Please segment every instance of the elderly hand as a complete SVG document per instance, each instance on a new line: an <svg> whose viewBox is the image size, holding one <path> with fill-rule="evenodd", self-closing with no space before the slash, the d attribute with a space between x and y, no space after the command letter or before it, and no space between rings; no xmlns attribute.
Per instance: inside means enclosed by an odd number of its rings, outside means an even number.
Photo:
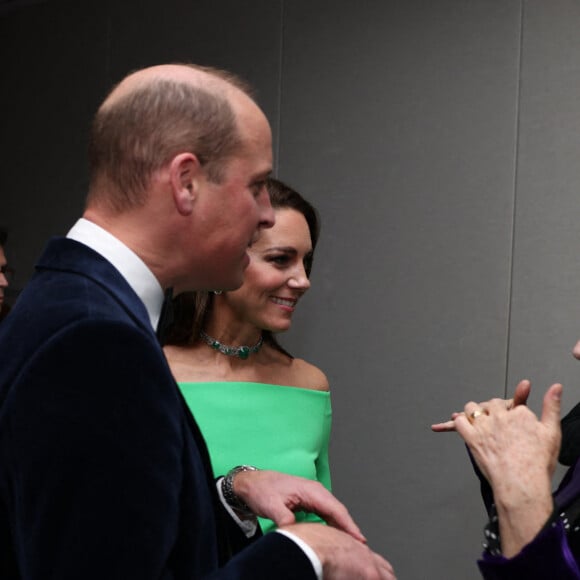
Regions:
<svg viewBox="0 0 580 580"><path fill-rule="evenodd" d="M358 527L352 519L345 506L339 501L320 483L307 479L267 470L241 472L236 474L233 481L234 491L252 510L257 515L271 519L280 527L295 522L294 512L303 510L309 512L316 513L330 525L344 531L360 542L367 542Z"/></svg>
<svg viewBox="0 0 580 580"><path fill-rule="evenodd" d="M323 576L325 580L350 580L354 579L369 580L396 580L393 568L390 563L381 556L343 532L321 524L303 524L286 525L282 529L297 535L314 550L321 562L323 569Z"/></svg>
<svg viewBox="0 0 580 580"><path fill-rule="evenodd" d="M531 388L531 384L529 380L523 380L518 383L515 390L513 398L502 400L507 410L512 409L520 405L525 405L529 396ZM455 431L455 420L458 416L463 415L463 412L455 412L451 414L451 420L435 424L430 427L435 432L448 432ZM478 404L478 406L485 409L489 402L483 402Z"/></svg>
<svg viewBox="0 0 580 580"><path fill-rule="evenodd" d="M482 406L471 402L466 405L463 413L454 417L455 429L465 441L480 469L492 487L499 520L502 551L507 558L516 554L537 535L553 511L553 503L551 493L551 480L555 469L561 439L560 422L560 407L562 384L553 384L544 395L542 415L540 421L526 406L520 405L510 410L502 399L493 399Z"/></svg>

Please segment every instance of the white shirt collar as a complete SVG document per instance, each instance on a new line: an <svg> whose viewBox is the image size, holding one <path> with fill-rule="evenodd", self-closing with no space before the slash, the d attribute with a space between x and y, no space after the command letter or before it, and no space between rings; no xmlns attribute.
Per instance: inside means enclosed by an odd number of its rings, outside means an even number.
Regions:
<svg viewBox="0 0 580 580"><path fill-rule="evenodd" d="M153 329L157 328L164 296L163 289L154 275L144 262L129 248L109 232L92 222L84 218L80 218L67 234L67 238L75 240L89 247L107 259L121 274L144 303Z"/></svg>

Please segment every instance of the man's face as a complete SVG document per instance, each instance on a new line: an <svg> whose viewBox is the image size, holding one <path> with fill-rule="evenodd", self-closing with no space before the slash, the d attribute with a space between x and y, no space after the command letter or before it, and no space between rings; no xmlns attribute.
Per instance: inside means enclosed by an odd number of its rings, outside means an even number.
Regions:
<svg viewBox="0 0 580 580"><path fill-rule="evenodd" d="M226 163L221 181L217 183L209 181L204 173L196 203L197 220L196 229L197 247L191 249L196 253L194 269L188 285L193 288L214 289L233 289L239 287L243 280L243 273L249 262L248 248L257 237L261 229L271 227L274 223L274 215L265 185L266 179L271 171L272 163L271 133L268 123L259 108L243 116L239 122L243 145L236 155Z"/></svg>
<svg viewBox="0 0 580 580"><path fill-rule="evenodd" d="M7 262L3 247L0 246L0 309L4 301L4 290L9 286L8 281L4 272L4 268L7 266Z"/></svg>

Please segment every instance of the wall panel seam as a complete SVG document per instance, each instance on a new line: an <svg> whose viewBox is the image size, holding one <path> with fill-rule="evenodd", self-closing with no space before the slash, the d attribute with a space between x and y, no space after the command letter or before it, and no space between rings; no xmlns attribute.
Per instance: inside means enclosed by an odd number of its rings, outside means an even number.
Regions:
<svg viewBox="0 0 580 580"><path fill-rule="evenodd" d="M515 125L514 148L513 157L514 161L513 184L511 239L509 259L508 291L505 366L504 393L505 398L509 397L512 389L508 383L509 379L513 303L516 235L517 217L519 157L519 146L521 126L520 112L521 108L522 77L523 61L525 18L525 4L526 0L521 0L520 7L519 40L517 60L517 77L515 111Z"/></svg>
<svg viewBox="0 0 580 580"><path fill-rule="evenodd" d="M285 5L284 0L281 0L280 5L280 25L279 32L280 38L279 47L279 61L278 65L279 69L278 78L278 92L277 115L276 121L277 131L277 139L275 147L275 159L274 161L275 173L277 176L279 168L280 161L282 130L282 103L283 81L284 46Z"/></svg>

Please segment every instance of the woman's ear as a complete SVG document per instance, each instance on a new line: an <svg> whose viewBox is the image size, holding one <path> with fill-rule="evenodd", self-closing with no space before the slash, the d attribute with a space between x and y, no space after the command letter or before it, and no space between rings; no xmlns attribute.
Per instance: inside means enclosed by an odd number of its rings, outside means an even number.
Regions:
<svg viewBox="0 0 580 580"><path fill-rule="evenodd" d="M189 215L193 210L193 206L197 196L198 190L200 173L202 169L197 156L191 153L181 153L173 158L169 167L169 175L173 197L176 208L181 215Z"/></svg>

